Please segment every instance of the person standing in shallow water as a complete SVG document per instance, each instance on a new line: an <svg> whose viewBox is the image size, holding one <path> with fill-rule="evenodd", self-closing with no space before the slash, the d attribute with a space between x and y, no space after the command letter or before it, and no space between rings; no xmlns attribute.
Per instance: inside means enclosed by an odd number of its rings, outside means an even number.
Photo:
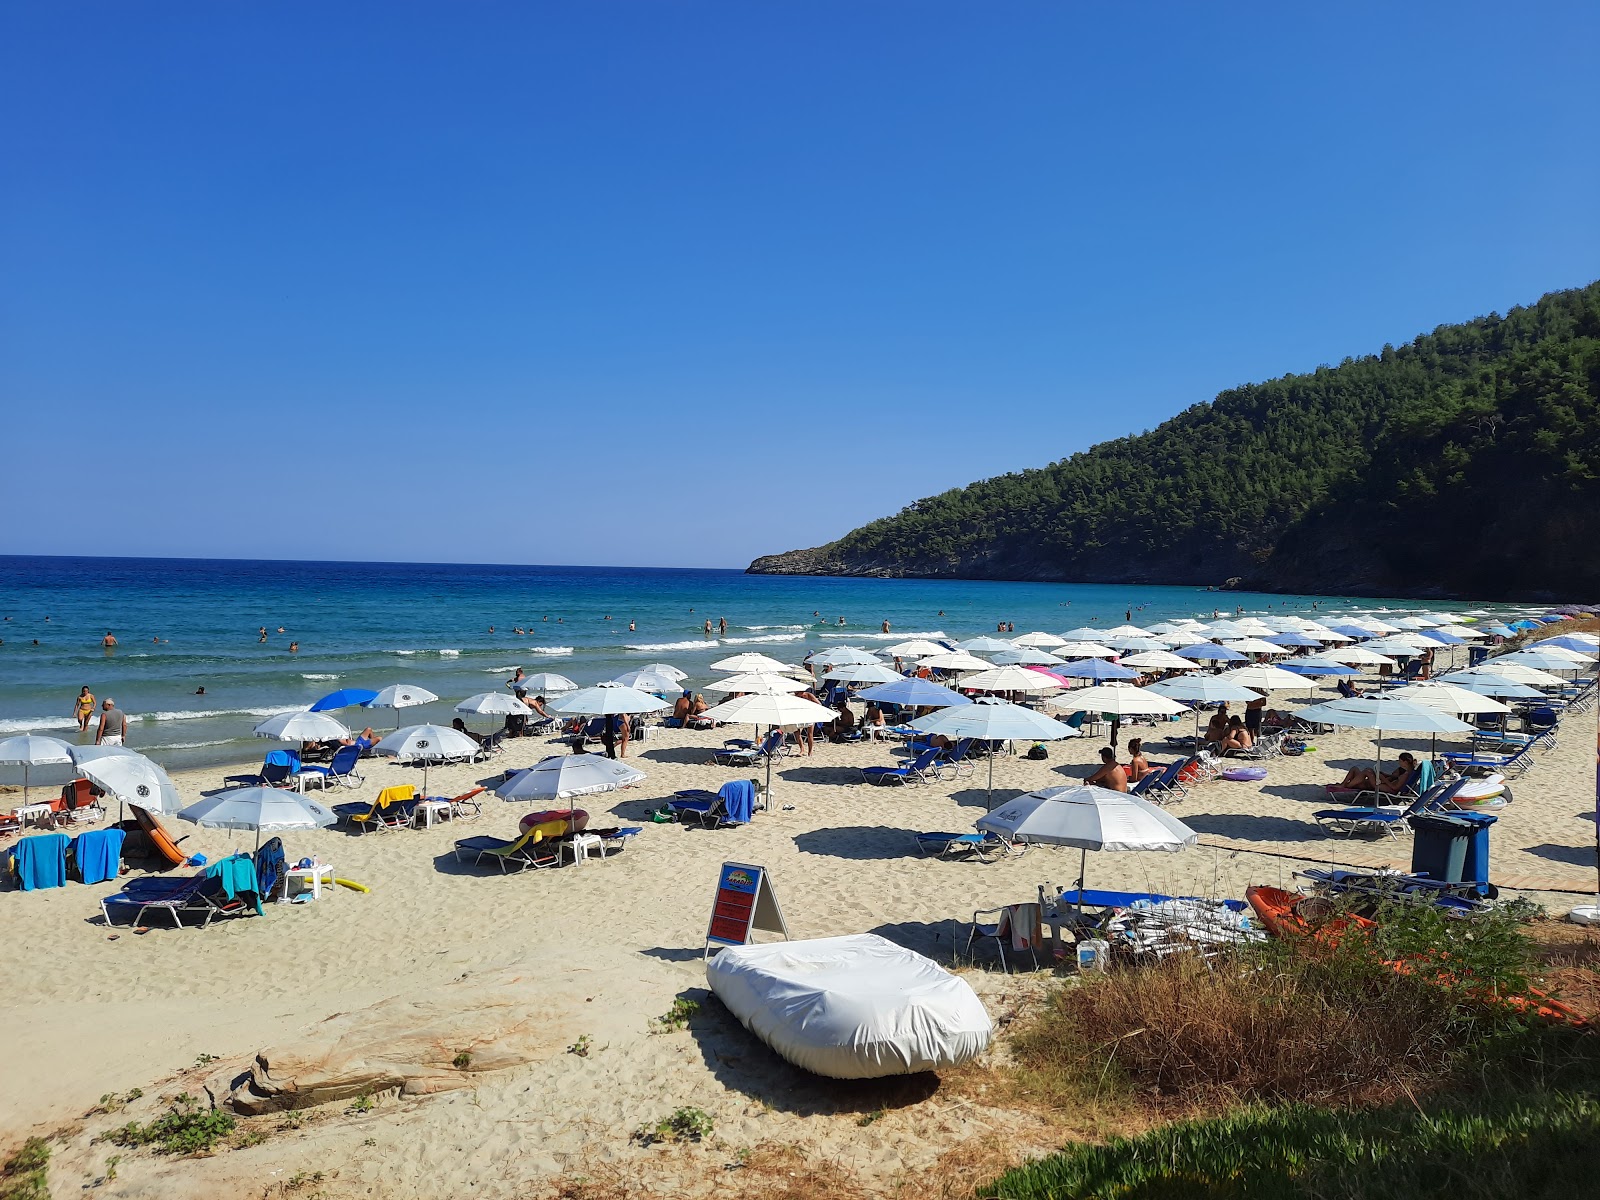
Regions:
<svg viewBox="0 0 1600 1200"><path fill-rule="evenodd" d="M86 732L90 720L94 712L97 700L86 684L81 690L75 701L75 713L78 723L78 728L80 733Z"/></svg>

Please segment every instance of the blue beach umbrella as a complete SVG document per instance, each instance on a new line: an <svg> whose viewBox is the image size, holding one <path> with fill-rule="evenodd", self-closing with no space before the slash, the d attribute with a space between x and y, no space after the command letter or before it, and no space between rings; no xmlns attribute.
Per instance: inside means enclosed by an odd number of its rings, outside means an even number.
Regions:
<svg viewBox="0 0 1600 1200"><path fill-rule="evenodd" d="M972 703L969 698L953 690L920 678L907 678L894 682L868 688L859 693L859 698L865 701L893 704L908 707L948 707Z"/></svg>
<svg viewBox="0 0 1600 1200"><path fill-rule="evenodd" d="M1296 632L1286 632L1273 635L1264 639L1277 645L1287 647L1317 647L1321 645L1319 641L1304 634Z"/></svg>
<svg viewBox="0 0 1600 1200"><path fill-rule="evenodd" d="M1427 641L1433 641L1446 646L1453 646L1466 644L1466 639L1434 629L1434 630L1419 631L1416 635L1417 638Z"/></svg>
<svg viewBox="0 0 1600 1200"><path fill-rule="evenodd" d="M1212 643L1203 643L1174 651L1178 656L1197 661L1244 661L1249 656L1238 651Z"/></svg>
<svg viewBox="0 0 1600 1200"><path fill-rule="evenodd" d="M1303 661L1290 660L1281 664L1283 670L1309 677L1360 675L1356 668L1343 664L1327 661Z"/></svg>
<svg viewBox="0 0 1600 1200"><path fill-rule="evenodd" d="M1328 624L1327 628L1334 632L1350 637L1361 638L1369 638L1375 636L1375 631L1355 623L1348 622L1337 624Z"/></svg>
<svg viewBox="0 0 1600 1200"><path fill-rule="evenodd" d="M1128 668L1099 659L1086 659L1050 668L1053 674L1074 678L1097 680L1124 680L1137 678L1139 673Z"/></svg>
<svg viewBox="0 0 1600 1200"><path fill-rule="evenodd" d="M355 688L336 690L317 700L309 709L313 712L321 712L365 705L377 696L377 691Z"/></svg>
<svg viewBox="0 0 1600 1200"><path fill-rule="evenodd" d="M1495 635L1503 637L1509 637L1514 635L1516 631L1505 624L1497 622L1481 626L1482 631Z"/></svg>

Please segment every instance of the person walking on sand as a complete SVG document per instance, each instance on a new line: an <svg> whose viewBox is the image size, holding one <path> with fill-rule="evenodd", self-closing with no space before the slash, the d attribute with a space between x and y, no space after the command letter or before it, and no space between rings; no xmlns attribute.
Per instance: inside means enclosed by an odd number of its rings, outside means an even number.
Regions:
<svg viewBox="0 0 1600 1200"><path fill-rule="evenodd" d="M116 708L113 698L106 698L103 703L95 743L97 745L123 745L125 741L127 722L126 714Z"/></svg>
<svg viewBox="0 0 1600 1200"><path fill-rule="evenodd" d="M118 643L116 638L111 631L108 631L102 640L102 645L104 648L111 649L116 647Z"/></svg>
<svg viewBox="0 0 1600 1200"><path fill-rule="evenodd" d="M84 685L75 701L75 712L80 733L86 732L90 718L93 714L97 702L89 687Z"/></svg>

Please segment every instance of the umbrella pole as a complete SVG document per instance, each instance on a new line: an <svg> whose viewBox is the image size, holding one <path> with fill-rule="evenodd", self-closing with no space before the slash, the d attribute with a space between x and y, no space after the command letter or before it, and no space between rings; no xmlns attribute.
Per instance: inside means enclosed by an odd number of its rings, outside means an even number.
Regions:
<svg viewBox="0 0 1600 1200"><path fill-rule="evenodd" d="M1082 911L1082 898L1085 885L1087 847L1080 847L1080 874L1077 881L1077 906L1080 916Z"/></svg>
<svg viewBox="0 0 1600 1200"><path fill-rule="evenodd" d="M986 799L986 811L992 811L993 768L996 752L991 748L989 755L988 784Z"/></svg>

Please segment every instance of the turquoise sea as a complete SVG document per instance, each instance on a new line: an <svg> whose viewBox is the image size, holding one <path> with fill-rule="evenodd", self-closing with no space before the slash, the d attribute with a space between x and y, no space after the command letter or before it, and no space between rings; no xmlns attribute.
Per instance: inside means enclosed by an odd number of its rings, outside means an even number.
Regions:
<svg viewBox="0 0 1600 1200"><path fill-rule="evenodd" d="M310 704L335 688L418 684L441 696L440 703L403 711L404 723L452 718L452 705L470 694L502 687L514 670L559 672L584 686L652 662L668 662L690 673L686 687L705 682L711 661L748 648L791 662L825 644L883 645L910 635L969 637L1012 622L1017 632L1119 625L1130 612L1135 625L1218 612L1286 612L1427 611L1412 601L1213 592L1182 587L749 576L739 571L600 567L0 557L0 736L30 730L76 739L71 706L80 685L115 699L133 719L128 744L173 769L256 758L272 745L252 737L251 728L272 713ZM356 709L335 714L350 723L393 726L395 714ZM707 619L728 621L726 634L702 632ZM114 651L99 645L108 630L120 640Z"/></svg>

